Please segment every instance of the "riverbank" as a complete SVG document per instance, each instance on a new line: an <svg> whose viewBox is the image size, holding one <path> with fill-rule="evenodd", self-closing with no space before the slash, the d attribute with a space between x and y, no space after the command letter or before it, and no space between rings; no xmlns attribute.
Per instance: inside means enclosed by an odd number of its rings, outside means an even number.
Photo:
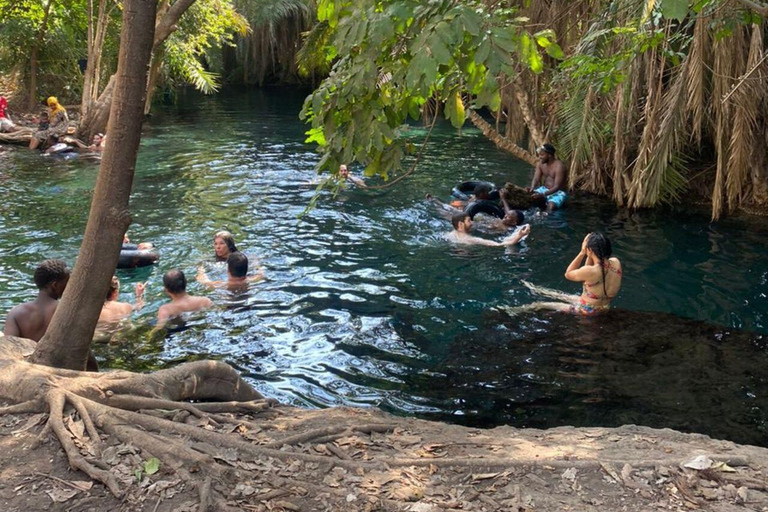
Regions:
<svg viewBox="0 0 768 512"><path fill-rule="evenodd" d="M44 432L42 444L31 449L42 429L44 415L8 415L0 418L0 509L9 512L36 510L69 511L131 511L178 512L202 510L200 500L215 494L223 497L229 510L342 510L355 511L392 510L434 512L445 510L480 511L534 511L767 510L766 473L768 450L671 430L629 426L612 429L563 427L543 430L502 427L486 430L388 415L376 409L336 408L317 410L277 406L262 412L236 416L212 415L201 418L177 411L163 414L169 416L187 415L186 423L211 432L219 431L264 451L261 455L189 441L187 446L201 455L210 455L221 470L219 478L205 482L189 464L173 469L167 462L153 463L152 455L104 436L101 459L126 493L119 501L101 483L93 483L85 474L71 470L57 440ZM85 457L94 455L85 428L73 412L64 420ZM710 460L699 461L699 470L680 466L703 454Z"/></svg>

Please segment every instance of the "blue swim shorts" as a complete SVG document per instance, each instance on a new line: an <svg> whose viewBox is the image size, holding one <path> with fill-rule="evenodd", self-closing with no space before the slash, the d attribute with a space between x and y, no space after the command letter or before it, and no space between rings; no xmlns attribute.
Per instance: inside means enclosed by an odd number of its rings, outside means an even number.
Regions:
<svg viewBox="0 0 768 512"><path fill-rule="evenodd" d="M562 190L560 190L546 197L547 202L555 203L554 204L556 208L561 208L564 204L567 198L566 193ZM549 188L542 186L535 189L534 192L539 193L545 193Z"/></svg>

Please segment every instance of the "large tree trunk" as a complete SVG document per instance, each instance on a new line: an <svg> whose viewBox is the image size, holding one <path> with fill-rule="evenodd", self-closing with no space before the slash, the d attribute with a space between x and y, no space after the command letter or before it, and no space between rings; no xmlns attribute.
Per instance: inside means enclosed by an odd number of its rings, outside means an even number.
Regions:
<svg viewBox="0 0 768 512"><path fill-rule="evenodd" d="M72 277L47 331L39 343L31 359L36 363L77 370L85 369L93 334L108 286L116 266L124 234L130 224L129 201L136 159L140 140L147 72L152 47L156 0L129 0L124 3L124 16L115 92L108 138L95 189L85 234Z"/></svg>
<svg viewBox="0 0 768 512"><path fill-rule="evenodd" d="M112 93L109 83L82 121L79 130L79 136L88 141L93 134L105 131L110 115L112 99ZM166 10L158 13L154 36L153 51L160 47L169 36L177 29L176 25L181 17L196 0L178 0ZM114 77L110 77L111 84ZM163 4L160 9L165 9Z"/></svg>
<svg viewBox="0 0 768 512"><path fill-rule="evenodd" d="M30 110L34 109L37 103L37 72L39 48L42 46L43 41L47 28L50 11L53 1L54 0L49 0L45 8L42 22L38 32L35 44L31 49L30 64L30 77L28 103L28 109Z"/></svg>
<svg viewBox="0 0 768 512"><path fill-rule="evenodd" d="M535 166L537 162L537 158L514 142L501 135L498 131L473 110L467 109L469 119L483 134L487 138L493 142L497 147L530 164Z"/></svg>
<svg viewBox="0 0 768 512"><path fill-rule="evenodd" d="M100 77L101 61L101 56L111 13L114 8L114 4L108 11L106 7L108 0L100 0L96 22L94 27L93 16L93 0L89 0L88 50L87 57L87 65L84 76L84 84L81 105L81 116L85 117L92 106L98 98Z"/></svg>

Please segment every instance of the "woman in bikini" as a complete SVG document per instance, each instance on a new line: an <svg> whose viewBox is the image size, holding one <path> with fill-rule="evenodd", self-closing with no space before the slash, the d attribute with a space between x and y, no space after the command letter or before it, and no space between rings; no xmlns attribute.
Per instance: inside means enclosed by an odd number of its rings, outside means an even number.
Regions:
<svg viewBox="0 0 768 512"><path fill-rule="evenodd" d="M583 283L583 290L580 296L567 294L535 286L525 281L522 282L535 293L555 299L560 302L539 302L523 307L528 310L548 309L588 316L594 315L608 310L611 302L616 296L620 290L622 278L622 268L619 259L611 256L612 252L611 244L608 238L601 233L595 232L589 234L584 238L580 252L569 265L565 273L566 279Z"/></svg>

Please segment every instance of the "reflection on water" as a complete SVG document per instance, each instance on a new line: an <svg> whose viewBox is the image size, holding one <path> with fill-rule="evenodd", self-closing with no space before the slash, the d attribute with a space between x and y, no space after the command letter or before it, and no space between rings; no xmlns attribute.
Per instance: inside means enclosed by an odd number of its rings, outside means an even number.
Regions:
<svg viewBox="0 0 768 512"><path fill-rule="evenodd" d="M451 247L441 237L451 227L423 197L428 192L446 200L452 185L469 178L528 183L531 169L499 151L468 126L459 137L451 128L437 128L416 175L389 190L377 191L349 189L336 196L326 193L312 212L299 218L314 193L312 169L317 157L303 142L305 128L295 118L306 91L267 90L202 97L192 94L153 117L146 126L134 186L132 239L153 241L162 252L156 267L119 272L128 301L133 282L148 281L147 304L116 343L97 346L97 355L106 366L139 369L160 368L186 360L213 357L233 363L265 393L288 402L307 405L380 405L386 409L478 425L509 423L520 426L642 424L680 428L765 445L764 416L767 393L758 370L766 358L761 333L767 333L768 262L763 254L768 225L764 219L736 218L710 225L706 211L619 211L607 201L575 195L566 209L536 221L527 242L515 248ZM75 261L97 168L92 160L43 158L19 147L0 153L0 254L0 315L33 295L32 271L42 257ZM591 322L554 315L513 319L492 312L493 307L523 305L535 299L519 280L574 293L579 289L561 277L587 231L606 231L625 267L624 287L614 306L634 312L628 321ZM223 227L233 232L239 247L265 267L266 281L255 284L249 294L237 296L191 284L192 293L210 295L218 309L186 320L184 327L163 337L149 335L158 308L165 300L160 279L164 271L178 266L192 279L199 264L212 258L211 234Z"/></svg>

